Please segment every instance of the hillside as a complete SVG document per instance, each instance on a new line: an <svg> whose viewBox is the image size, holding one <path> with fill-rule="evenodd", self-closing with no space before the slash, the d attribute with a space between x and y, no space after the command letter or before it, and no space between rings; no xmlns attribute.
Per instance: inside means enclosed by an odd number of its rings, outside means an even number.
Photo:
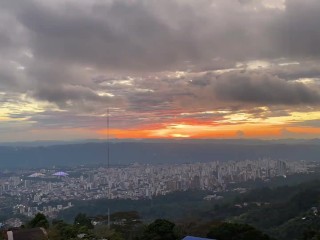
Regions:
<svg viewBox="0 0 320 240"><path fill-rule="evenodd" d="M313 229L319 229L320 225L320 217L317 212L320 208L320 181L313 181L311 182L305 183L290 187L282 187L274 189L263 189L255 190L237 200L237 204L250 204L259 203L262 205L250 209L249 206L246 212L238 216L233 218L234 221L246 223L266 232L280 240L299 239L303 237L304 233Z"/></svg>

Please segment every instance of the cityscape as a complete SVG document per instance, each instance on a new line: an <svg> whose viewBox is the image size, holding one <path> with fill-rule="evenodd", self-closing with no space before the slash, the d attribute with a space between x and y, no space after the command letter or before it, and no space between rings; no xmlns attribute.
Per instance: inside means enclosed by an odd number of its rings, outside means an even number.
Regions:
<svg viewBox="0 0 320 240"><path fill-rule="evenodd" d="M243 240L320 240L320 0L55 0L0 0L0 240Z"/></svg>
<svg viewBox="0 0 320 240"><path fill-rule="evenodd" d="M260 179L266 181L274 177L280 176L285 177L292 174L299 173L308 173L311 165L303 161L290 161L274 160L266 158L265 159L238 161L197 163L187 164L144 165L136 164L124 167L102 167L96 168L80 167L69 170L65 172L54 169L42 169L37 172L32 172L29 170L24 170L9 176L3 173L0 182L0 194L2 198L13 199L10 202L13 213L20 214L30 217L34 216L36 213L41 212L49 217L54 218L61 211L72 207L72 200L115 199L129 199L133 200L146 199L151 199L156 196L168 194L175 191L198 190L206 190L214 192L222 192L228 190L228 185L232 183L238 183Z"/></svg>

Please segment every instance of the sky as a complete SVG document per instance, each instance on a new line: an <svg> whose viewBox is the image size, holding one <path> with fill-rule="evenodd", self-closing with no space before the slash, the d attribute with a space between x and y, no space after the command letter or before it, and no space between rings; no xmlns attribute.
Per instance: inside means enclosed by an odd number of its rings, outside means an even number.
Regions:
<svg viewBox="0 0 320 240"><path fill-rule="evenodd" d="M89 0L0 0L0 142L51 140L105 139L107 135L107 118L109 109L110 128L109 133L112 138L240 138L278 139L295 138L320 138L320 0Z"/></svg>

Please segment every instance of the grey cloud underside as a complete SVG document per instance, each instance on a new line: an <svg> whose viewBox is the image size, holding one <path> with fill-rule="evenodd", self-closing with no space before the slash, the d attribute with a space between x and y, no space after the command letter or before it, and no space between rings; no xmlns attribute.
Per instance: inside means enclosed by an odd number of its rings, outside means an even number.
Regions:
<svg viewBox="0 0 320 240"><path fill-rule="evenodd" d="M188 25L188 29L174 29L168 23L164 22L157 18L154 12L156 6L145 1L138 1L134 4L124 1L116 1L111 4L93 4L87 11L75 5L63 7L58 13L40 4L33 4L25 6L21 11L19 15L20 20L30 32L31 43L36 55L44 58L55 59L60 59L66 62L74 62L106 68L133 69L146 69L144 70L156 69L160 66L168 67L179 60L185 60L197 58L197 52L193 43L191 32L192 28ZM175 49L179 45L179 55Z"/></svg>
<svg viewBox="0 0 320 240"><path fill-rule="evenodd" d="M275 32L275 37L278 38L282 52L286 56L291 56L295 57L300 56L306 56L319 57L320 50L317 46L320 40L320 31L319 27L320 17L319 13L320 7L320 2L316 0L308 0L304 1L298 0L286 0L286 9L285 13L281 16L281 20L278 26L274 26L273 32Z"/></svg>
<svg viewBox="0 0 320 240"><path fill-rule="evenodd" d="M133 114L168 111L194 111L222 109L239 110L259 106L275 106L286 105L293 109L303 105L317 107L320 101L319 88L318 84L306 84L295 81L300 78L320 78L319 58L320 52L318 45L320 41L320 2L316 0L294 0L286 1L286 9L268 9L254 1L212 0L141 0L93 1L89 3L85 1L39 1L5 0L0 2L0 51L2 58L0 62L0 90L16 94L22 93L39 100L56 104L60 109L70 111L75 116L80 113L104 114L109 106L125 109ZM236 63L249 60L265 59L276 64L278 57L289 61L297 61L301 65L287 66L273 66L268 69L258 69L254 71L239 70L229 73L215 74L213 70L235 68ZM179 78L165 76L168 71L185 70L189 73ZM121 84L121 80L131 80L125 76L138 74L131 85ZM37 122L49 122L54 113L42 118L32 117ZM87 119L81 124L92 124L91 119ZM190 74L205 72L196 78ZM111 72L117 74L122 77L111 77ZM280 109L277 114L287 114ZM25 70L17 69L25 66ZM67 115L61 115L62 120ZM86 68L94 69L89 72ZM31 54L24 54L28 50Z"/></svg>
<svg viewBox="0 0 320 240"><path fill-rule="evenodd" d="M297 82L292 82L281 79L277 77L264 74L253 73L255 74L238 73L238 74L233 73L231 74L226 74L213 81L213 86L214 92L218 99L235 101L270 105L275 104L294 105L303 104L320 105L320 93L319 89Z"/></svg>
<svg viewBox="0 0 320 240"><path fill-rule="evenodd" d="M249 3L242 3L235 1L173 1L165 0L161 1L149 0L130 1L122 0L104 3L97 1L87 6L83 3L70 1L55 8L51 7L41 1L20 2L14 9L18 8L15 13L23 26L28 30L31 46L37 56L46 59L57 59L70 63L74 62L112 69L139 70L167 69L180 65L185 61L205 62L216 57L233 60L240 60L256 58L265 58L301 56L318 56L320 52L316 46L319 41L320 31L318 27L320 4L315 0L308 0L304 1L296 0L287 1L287 10L272 10L261 7L257 10L248 7Z"/></svg>

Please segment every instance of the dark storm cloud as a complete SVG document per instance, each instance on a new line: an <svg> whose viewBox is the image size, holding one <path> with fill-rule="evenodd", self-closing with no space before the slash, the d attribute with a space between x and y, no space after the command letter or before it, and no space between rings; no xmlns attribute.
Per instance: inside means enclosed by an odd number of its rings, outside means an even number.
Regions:
<svg viewBox="0 0 320 240"><path fill-rule="evenodd" d="M22 66L17 65L17 63L0 59L0 91L7 92L7 91L12 92L20 92L24 90L21 86L21 85L24 81L25 80L24 75L21 69L18 68Z"/></svg>
<svg viewBox="0 0 320 240"><path fill-rule="evenodd" d="M60 103L65 103L69 100L77 100L82 101L80 100L97 101L105 101L109 98L105 98L101 97L91 90L81 86L74 86L70 85L72 86L63 86L58 89L53 88L55 87L43 88L38 90L39 92L35 95L40 99L47 100L51 102Z"/></svg>
<svg viewBox="0 0 320 240"><path fill-rule="evenodd" d="M160 66L169 66L177 61L197 57L196 45L194 46L191 33L193 24L188 26L187 29L174 29L167 23L158 19L154 11L157 6L154 1L146 2L148 1L135 1L131 3L128 1L115 1L110 4L92 4L87 10L77 6L78 4L68 4L57 11L39 3L31 2L31 4L26 5L20 9L18 17L23 25L30 30L31 44L36 56L47 59L59 59L66 62L76 62L82 64L94 65L100 67L107 67L125 69L146 69L144 70L156 69ZM188 13L193 14L192 10L186 9ZM175 49L179 45L179 55ZM183 12L184 8L176 10ZM177 6L173 4L169 4L176 8Z"/></svg>
<svg viewBox="0 0 320 240"><path fill-rule="evenodd" d="M320 2L317 0L286 0L286 11L282 15L279 20L278 25L274 25L271 32L283 56L292 57L308 56L309 57L320 57L320 49L318 45L320 41L320 28L319 30L320 17L319 13L320 9Z"/></svg>
<svg viewBox="0 0 320 240"><path fill-rule="evenodd" d="M291 82L266 74L254 73L250 74L237 72L238 73L233 73L225 74L217 78L213 83L213 90L218 99L229 101L236 101L240 102L272 105L275 104L291 105L306 104L316 105L320 104L320 93L319 89L299 82Z"/></svg>
<svg viewBox="0 0 320 240"><path fill-rule="evenodd" d="M262 1L204 0L145 0L75 1L5 0L0 2L0 51L2 55L0 70L0 91L16 92L30 96L38 100L54 103L61 109L96 113L110 105L139 113L145 112L184 109L213 109L224 108L233 109L244 108L248 105L319 105L319 87L288 80L320 76L318 64L320 35L320 2L316 0L288 0L284 9L263 7ZM288 59L301 63L296 66L273 66L271 70L260 69L250 72L240 72L215 74L211 73L197 78L191 75L202 72L235 68L236 64L243 61L265 59L271 62L277 58ZM187 75L179 78L165 75L169 72L173 73L178 69L187 70ZM142 76L133 80L129 76L133 74ZM131 80L130 84L124 84L122 80ZM113 77L111 73L126 77Z"/></svg>
<svg viewBox="0 0 320 240"><path fill-rule="evenodd" d="M28 77L29 81L23 85L30 96L36 99L56 104L61 109L84 111L94 111L101 108L104 108L110 104L119 106L123 104L123 100L118 97L113 98L105 94L106 92L100 90L98 85L93 82L85 70L81 68L75 68L71 66L65 66L59 62L57 63L38 62L31 65L24 71Z"/></svg>
<svg viewBox="0 0 320 240"><path fill-rule="evenodd" d="M131 1L121 0L104 3L97 1L87 5L83 2L67 1L63 4L38 1L19 1L20 4L13 6L13 10L21 24L27 29L31 47L38 58L49 59L57 59L69 63L87 64L105 68L135 70L171 69L188 61L205 63L213 58L218 57L232 59L242 59L246 56L253 57L258 57L273 51L267 40L266 28L277 14L262 8L257 12L249 10L237 1L211 1L207 0L195 1L164 0L162 1L148 0ZM222 64L217 62L217 66Z"/></svg>
<svg viewBox="0 0 320 240"><path fill-rule="evenodd" d="M266 8L254 1L209 0L193 1L165 0L161 1L147 0L93 1L89 4L84 1L45 1L25 1L13 0L3 4L18 20L17 24L24 26L26 43L33 51L36 57L40 60L46 61L55 59L70 64L78 64L110 69L133 70L141 70L148 71L156 69L172 69L189 61L196 65L203 64L203 69L217 68L237 60L261 58L319 56L320 51L316 48L319 41L320 31L318 27L320 20L319 14L320 4L318 0L293 0L287 1L285 10L274 8ZM207 66L208 62L217 57L221 57L221 62L212 62L213 66ZM10 42L14 38L10 38L3 42ZM10 36L9 32L4 36Z"/></svg>
<svg viewBox="0 0 320 240"><path fill-rule="evenodd" d="M0 78L1 80L0 91L6 91L11 88L15 86L16 84L16 78L12 72L11 72L6 69L1 69L0 67Z"/></svg>
<svg viewBox="0 0 320 240"><path fill-rule="evenodd" d="M278 76L280 78L288 80L295 80L303 78L319 78L320 76L320 66L319 61L303 61L299 64L295 64L287 66L278 66L274 67L268 71L270 74Z"/></svg>
<svg viewBox="0 0 320 240"><path fill-rule="evenodd" d="M24 31L23 26L21 23L17 22L16 17L12 12L6 12L5 9L0 9L0 52L2 55L2 57L7 56L11 53L16 51L17 49L23 45L26 39L25 36L26 32Z"/></svg>

